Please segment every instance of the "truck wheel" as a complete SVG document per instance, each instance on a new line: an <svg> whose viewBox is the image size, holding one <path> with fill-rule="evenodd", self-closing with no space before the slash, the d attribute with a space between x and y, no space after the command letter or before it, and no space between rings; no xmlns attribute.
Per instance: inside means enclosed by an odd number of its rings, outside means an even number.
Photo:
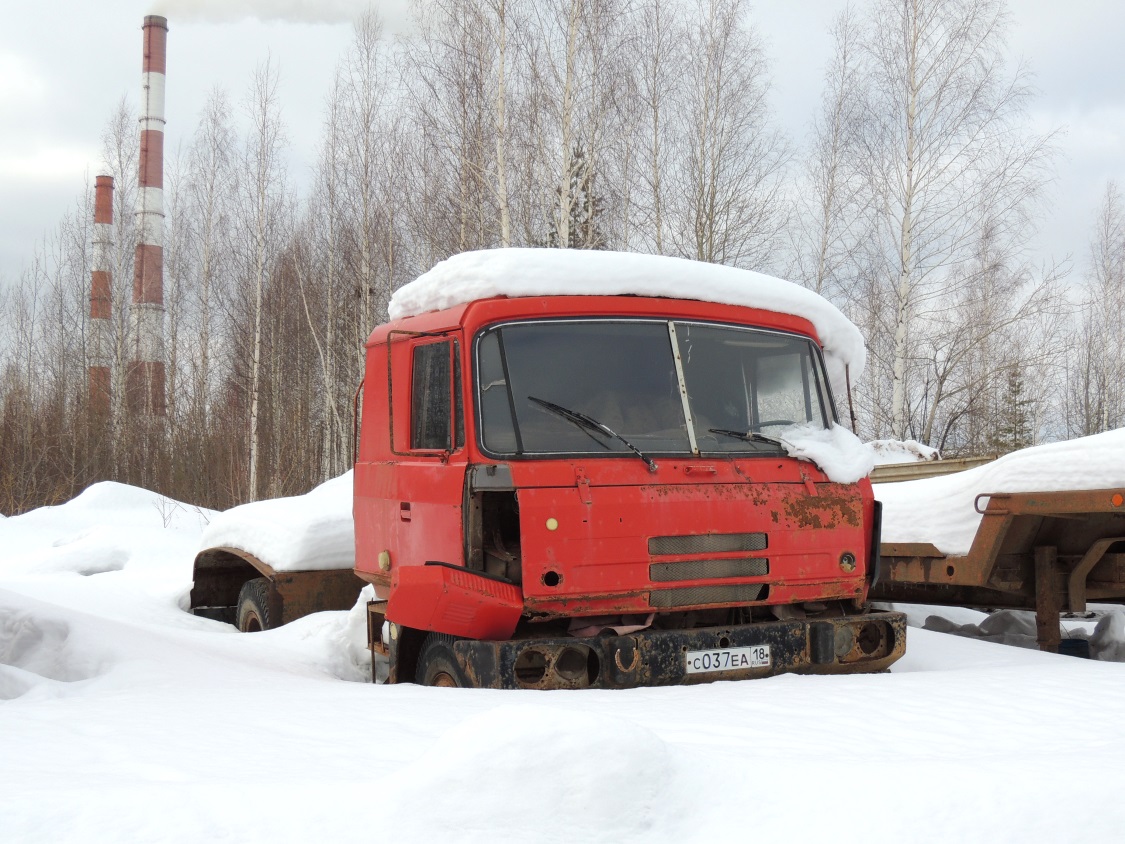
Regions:
<svg viewBox="0 0 1125 844"><path fill-rule="evenodd" d="M430 633L424 642L418 660L416 678L417 683L424 686L451 687L468 687L452 649L453 637L444 634Z"/></svg>
<svg viewBox="0 0 1125 844"><path fill-rule="evenodd" d="M242 632L258 632L271 628L269 592L270 594L270 584L268 578L262 577L247 581L242 587L239 593L237 605L237 627Z"/></svg>

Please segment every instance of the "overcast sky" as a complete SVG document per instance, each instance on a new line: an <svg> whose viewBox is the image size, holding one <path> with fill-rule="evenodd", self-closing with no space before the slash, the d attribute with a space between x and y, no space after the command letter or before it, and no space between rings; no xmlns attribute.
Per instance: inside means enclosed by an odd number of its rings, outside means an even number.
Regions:
<svg viewBox="0 0 1125 844"><path fill-rule="evenodd" d="M293 150L294 178L300 183L311 167L332 72L351 39L350 21L367 3L360 0L52 0L42 4L8 4L0 32L0 281L14 281L33 258L36 247L77 200L85 182L101 171L100 133L122 96L135 105L139 98L143 15L162 14L169 19L166 156L187 139L209 89L223 85L238 103L257 64L270 57L279 63L281 103ZM1125 180L1125 4L1119 0L1012 0L1011 56L1029 63L1040 91L1032 112L1036 129L1064 128L1056 184L1035 246L1040 261L1072 256L1078 274L1086 267L1092 219L1108 179ZM751 9L771 57L774 112L793 141L801 143L819 102L824 67L832 46L826 30L846 0L756 0ZM376 0L391 32L404 29L409 0Z"/></svg>

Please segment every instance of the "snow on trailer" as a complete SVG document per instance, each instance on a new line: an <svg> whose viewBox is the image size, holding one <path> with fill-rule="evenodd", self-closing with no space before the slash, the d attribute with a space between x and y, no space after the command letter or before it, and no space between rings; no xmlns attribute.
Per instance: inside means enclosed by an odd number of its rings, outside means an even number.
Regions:
<svg viewBox="0 0 1125 844"><path fill-rule="evenodd" d="M189 604L194 614L232 623L247 632L276 627L317 610L339 610L351 608L363 584L352 572L355 560L354 524L352 517L352 472L323 483L305 495L247 503L215 515L206 528L194 564L194 583Z"/></svg>
<svg viewBox="0 0 1125 844"><path fill-rule="evenodd" d="M1057 651L1060 642L1059 611L1085 612L1088 600L1125 602L1125 428L1084 438L1023 449L978 468L943 477L875 486L884 511L880 572L871 597L879 600L1003 608L1035 609L1040 647Z"/></svg>

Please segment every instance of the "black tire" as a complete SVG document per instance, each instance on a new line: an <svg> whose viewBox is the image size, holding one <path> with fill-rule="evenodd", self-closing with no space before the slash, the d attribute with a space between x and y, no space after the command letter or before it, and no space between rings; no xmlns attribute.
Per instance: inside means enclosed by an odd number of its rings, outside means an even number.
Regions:
<svg viewBox="0 0 1125 844"><path fill-rule="evenodd" d="M416 681L419 685L463 688L469 686L451 647L455 639L447 634L430 633L423 643L418 660L416 674Z"/></svg>
<svg viewBox="0 0 1125 844"><path fill-rule="evenodd" d="M245 582L239 593L237 605L237 627L242 632L258 632L273 628L273 621L270 610L270 596L271 586L268 578L262 577Z"/></svg>

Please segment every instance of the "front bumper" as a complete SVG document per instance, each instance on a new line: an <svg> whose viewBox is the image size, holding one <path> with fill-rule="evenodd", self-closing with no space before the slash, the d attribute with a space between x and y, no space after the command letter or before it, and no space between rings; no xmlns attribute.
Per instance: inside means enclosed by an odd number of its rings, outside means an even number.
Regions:
<svg viewBox="0 0 1125 844"><path fill-rule="evenodd" d="M785 673L822 674L871 673L885 670L905 653L907 619L899 612L876 612L825 619L764 622L687 630L646 630L622 636L527 638L498 641L457 640L452 648L471 687L517 689L627 688L756 678ZM770 664L765 667L688 674L686 652L757 646L770 646Z"/></svg>

